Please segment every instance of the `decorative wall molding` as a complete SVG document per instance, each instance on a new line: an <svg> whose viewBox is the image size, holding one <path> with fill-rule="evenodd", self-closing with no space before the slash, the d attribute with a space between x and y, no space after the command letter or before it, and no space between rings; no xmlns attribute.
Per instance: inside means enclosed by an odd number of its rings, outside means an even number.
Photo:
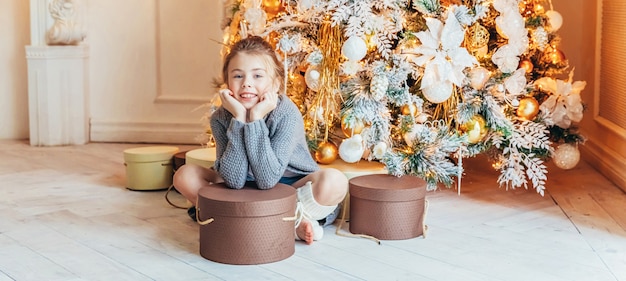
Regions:
<svg viewBox="0 0 626 281"><path fill-rule="evenodd" d="M221 63L220 57L211 52L211 47L218 48L220 38L209 38L211 31L211 15L206 13L213 13L220 14L221 10L211 9L216 5L210 1L191 1L183 5L179 5L179 0L155 0L155 14L157 81L156 103L194 104L201 104L209 101L213 91L212 81L214 72L220 70ZM181 30L194 30L194 32L181 32Z"/></svg>
<svg viewBox="0 0 626 281"><path fill-rule="evenodd" d="M185 123L141 122L111 121L101 120L91 120L91 141L98 142L121 142L144 143L165 143L188 144L197 144L194 141L198 136L204 130L200 123Z"/></svg>
<svg viewBox="0 0 626 281"><path fill-rule="evenodd" d="M623 47L626 43L626 39L621 31L626 25L626 3L621 0L606 0L602 2L601 14L601 22L599 51L601 55L598 59L599 64L598 83L597 91L595 92L594 117L602 117L605 124L610 122L614 125L606 128L612 130L619 128L615 133L621 136L626 130L626 100L623 95L626 90L626 80L622 79L626 76L626 71L623 66L626 61L626 55L623 51Z"/></svg>
<svg viewBox="0 0 626 281"><path fill-rule="evenodd" d="M588 140L580 149L584 159L625 192L626 192L626 172L626 158L621 157L620 154L614 151L608 147L592 140Z"/></svg>
<svg viewBox="0 0 626 281"><path fill-rule="evenodd" d="M207 93L207 98L195 96L157 96L154 101L157 103L178 104L199 104L208 103L210 100Z"/></svg>
<svg viewBox="0 0 626 281"><path fill-rule="evenodd" d="M600 115L602 86L603 81L602 72L602 64L603 46L603 34L605 22L603 1L597 1L595 33L596 33L595 44L595 65L592 114L594 122L598 127L585 143L586 144L580 147L583 158L614 183L620 188L626 192L626 160L623 155L609 146L617 143L626 141L626 130L613 122ZM621 51L622 46L613 46Z"/></svg>
<svg viewBox="0 0 626 281"><path fill-rule="evenodd" d="M37 47L31 46L28 48L26 48L26 58L35 60L38 59L76 59L85 58L89 57L89 49L86 44L82 47L73 47L51 46L43 46Z"/></svg>
<svg viewBox="0 0 626 281"><path fill-rule="evenodd" d="M621 139L621 141L626 141L626 129L621 127L613 122L601 116L595 116L594 119L599 126L610 132L615 136Z"/></svg>

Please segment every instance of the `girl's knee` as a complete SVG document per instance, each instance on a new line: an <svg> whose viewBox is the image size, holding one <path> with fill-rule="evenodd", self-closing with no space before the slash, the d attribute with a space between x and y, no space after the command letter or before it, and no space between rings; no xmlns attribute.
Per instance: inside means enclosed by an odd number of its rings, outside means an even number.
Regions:
<svg viewBox="0 0 626 281"><path fill-rule="evenodd" d="M200 177L199 166L193 165L182 165L175 173L173 179L174 186L180 187L184 187L186 186L195 179L199 177Z"/></svg>
<svg viewBox="0 0 626 281"><path fill-rule="evenodd" d="M334 169L326 169L322 177L323 179L319 187L321 189L320 193L324 194L324 199L337 203L342 201L347 193L348 189L348 180L344 173L338 170Z"/></svg>
<svg viewBox="0 0 626 281"><path fill-rule="evenodd" d="M347 190L349 184L348 179L344 173L336 169L332 168L331 169L327 169L327 174L323 176L328 177L328 181L332 182L334 186L340 190Z"/></svg>

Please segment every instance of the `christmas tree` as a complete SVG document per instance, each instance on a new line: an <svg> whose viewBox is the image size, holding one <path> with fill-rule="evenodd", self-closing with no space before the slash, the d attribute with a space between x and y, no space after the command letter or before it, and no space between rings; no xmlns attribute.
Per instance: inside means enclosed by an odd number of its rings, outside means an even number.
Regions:
<svg viewBox="0 0 626 281"><path fill-rule="evenodd" d="M489 156L494 168L501 172L497 182L506 188L533 187L540 195L544 194L547 169L544 162L552 157L558 166L565 169L572 168L578 160L577 144L583 141L575 125L582 119L583 107L580 96L586 82L574 81L565 56L559 48L560 39L557 33L562 24L562 18L549 1L535 0L309 0L225 0L224 5L224 52L228 52L228 46L241 38L252 35L262 36L274 46L286 67L288 96L301 108L312 153L320 164L329 164L339 157L350 164L359 161L379 161L394 175L414 175L425 179L431 191L441 184L449 186L463 174L462 159L482 154Z"/></svg>

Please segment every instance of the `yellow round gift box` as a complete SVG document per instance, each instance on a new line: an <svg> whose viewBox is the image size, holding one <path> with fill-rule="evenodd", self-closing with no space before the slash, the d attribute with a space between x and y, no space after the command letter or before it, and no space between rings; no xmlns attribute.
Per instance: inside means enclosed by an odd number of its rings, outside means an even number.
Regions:
<svg viewBox="0 0 626 281"><path fill-rule="evenodd" d="M204 148L195 149L188 151L185 155L185 164L193 164L201 166L207 168L212 168L214 164L216 157L216 151L215 147L210 147Z"/></svg>
<svg viewBox="0 0 626 281"><path fill-rule="evenodd" d="M150 146L148 147L142 147L132 148L124 150L124 158L126 169L126 188L133 190L159 190L168 188L172 184L173 170L173 155L179 151L178 147L170 146Z"/></svg>

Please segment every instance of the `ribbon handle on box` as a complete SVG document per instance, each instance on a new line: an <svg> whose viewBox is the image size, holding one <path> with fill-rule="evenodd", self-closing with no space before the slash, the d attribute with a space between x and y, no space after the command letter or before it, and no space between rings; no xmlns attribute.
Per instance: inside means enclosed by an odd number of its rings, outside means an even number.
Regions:
<svg viewBox="0 0 626 281"><path fill-rule="evenodd" d="M341 217L340 222L336 230L336 235L355 238L356 237L363 238L371 240L375 242L379 245L381 245L381 240L373 236L364 234L354 234L349 232L347 233L343 233L339 231L341 231L343 227L343 223L345 222L346 210L345 204L343 204L342 209L342 213Z"/></svg>
<svg viewBox="0 0 626 281"><path fill-rule="evenodd" d="M196 203L196 220L198 224L202 225L206 225L212 223L214 220L214 218L210 218L205 220L200 220L200 209Z"/></svg>

